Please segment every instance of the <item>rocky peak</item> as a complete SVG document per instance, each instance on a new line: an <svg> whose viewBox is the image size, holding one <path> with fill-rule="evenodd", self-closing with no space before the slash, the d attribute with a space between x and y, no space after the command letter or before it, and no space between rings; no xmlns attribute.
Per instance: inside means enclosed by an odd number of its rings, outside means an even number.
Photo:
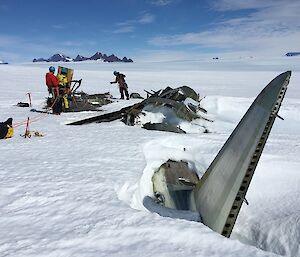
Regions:
<svg viewBox="0 0 300 257"><path fill-rule="evenodd" d="M102 60L105 62L133 62L133 60L126 57L123 57L123 59L121 59L113 54L107 56L107 54L103 54L100 52L96 52L95 54L90 57L85 57L81 55L78 54L75 59L69 57L63 54L55 54L51 57L48 59L41 58L35 59L33 59L33 62L76 62L88 60Z"/></svg>

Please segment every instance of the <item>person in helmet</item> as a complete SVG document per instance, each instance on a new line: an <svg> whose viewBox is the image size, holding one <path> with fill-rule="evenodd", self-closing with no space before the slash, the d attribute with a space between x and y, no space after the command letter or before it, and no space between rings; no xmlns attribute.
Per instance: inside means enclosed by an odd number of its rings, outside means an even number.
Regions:
<svg viewBox="0 0 300 257"><path fill-rule="evenodd" d="M116 71L115 71L112 73L116 76L115 81L109 83L111 84L118 83L119 89L121 95L121 99L124 99L124 94L125 92L126 99L129 100L128 86L125 80L125 75L120 73Z"/></svg>
<svg viewBox="0 0 300 257"><path fill-rule="evenodd" d="M68 80L67 73L68 75L68 68L64 67L59 67L58 69L58 73L57 77L59 82L59 92L62 97L62 99L63 105L65 109L68 109L69 107L68 95L70 94L70 84Z"/></svg>
<svg viewBox="0 0 300 257"><path fill-rule="evenodd" d="M49 67L49 71L46 75L46 83L49 93L53 96L50 98L49 96L48 100L50 101L47 101L48 105L52 107L53 113L58 114L60 114L62 110L62 104L61 100L59 96L59 82L58 78L54 75L55 70L56 69L52 66Z"/></svg>
<svg viewBox="0 0 300 257"><path fill-rule="evenodd" d="M68 69L64 67L59 67L57 77L59 82L60 88L60 93L62 93L66 91L66 87L68 86L68 83L69 85L67 75Z"/></svg>
<svg viewBox="0 0 300 257"><path fill-rule="evenodd" d="M55 70L56 69L52 66L49 67L49 71L46 75L46 84L48 88L49 93L50 93L55 97L57 97L59 94L59 82L56 76L54 74Z"/></svg>

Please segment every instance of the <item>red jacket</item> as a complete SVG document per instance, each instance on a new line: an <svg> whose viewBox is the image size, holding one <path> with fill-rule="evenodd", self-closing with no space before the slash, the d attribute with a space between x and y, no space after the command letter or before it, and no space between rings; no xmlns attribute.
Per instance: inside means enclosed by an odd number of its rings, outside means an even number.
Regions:
<svg viewBox="0 0 300 257"><path fill-rule="evenodd" d="M49 87L57 87L59 86L59 82L57 78L52 72L48 72L46 75L46 85Z"/></svg>

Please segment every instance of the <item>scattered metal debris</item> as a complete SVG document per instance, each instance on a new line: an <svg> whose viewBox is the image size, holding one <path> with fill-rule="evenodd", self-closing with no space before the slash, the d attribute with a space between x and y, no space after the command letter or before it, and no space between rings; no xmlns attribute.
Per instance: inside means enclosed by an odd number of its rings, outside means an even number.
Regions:
<svg viewBox="0 0 300 257"><path fill-rule="evenodd" d="M19 102L19 104L18 102L16 106L21 107L30 107L30 104L25 102Z"/></svg>
<svg viewBox="0 0 300 257"><path fill-rule="evenodd" d="M138 93L131 93L130 96L130 98L135 99L145 99Z"/></svg>
<svg viewBox="0 0 300 257"><path fill-rule="evenodd" d="M71 125L80 125L95 122L106 122L121 119L126 125L133 126L136 124L139 117L144 114L143 110L148 107L163 107L173 111L177 118L190 122L195 119L201 118L207 121L213 122L199 114L199 112L206 113L208 112L200 106L199 96L192 88L185 86L173 89L168 87L163 90L149 92L147 91L148 98L138 103L121 109L121 110L78 121L68 124ZM153 130L158 130L179 133L187 133L178 126L179 125L169 123L168 121L164 121L161 123L153 123L147 122L142 124L142 128ZM188 97L192 101L185 102Z"/></svg>
<svg viewBox="0 0 300 257"><path fill-rule="evenodd" d="M76 93L77 98L78 97L80 97L80 99L84 99L85 100L91 104L96 107L100 107L104 105L109 104L113 102L112 99L113 98L111 94L112 93L106 92L108 93L89 94L86 93L82 91L78 93Z"/></svg>
<svg viewBox="0 0 300 257"><path fill-rule="evenodd" d="M142 128L144 128L148 130L154 130L165 131L177 133L184 134L186 134L186 132L179 127L177 127L177 126L165 123L151 123L149 122L142 125Z"/></svg>

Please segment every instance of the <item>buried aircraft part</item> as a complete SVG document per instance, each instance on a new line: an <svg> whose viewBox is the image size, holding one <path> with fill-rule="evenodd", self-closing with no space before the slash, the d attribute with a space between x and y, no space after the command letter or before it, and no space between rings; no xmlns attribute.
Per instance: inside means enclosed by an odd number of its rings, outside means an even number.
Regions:
<svg viewBox="0 0 300 257"><path fill-rule="evenodd" d="M184 173L180 180L175 171L166 171L160 168L158 173L154 173L152 181L153 181L154 194L158 203L166 207L184 210L188 207L192 211L198 211L204 224L226 237L230 236L246 194L258 162L276 117L278 117L278 112L287 89L291 75L291 70L279 75L268 84L257 97L230 136L198 183L193 187L192 192L188 191L190 197L187 197L187 188L177 189L174 195L174 181L166 178L173 175L177 183L190 180ZM157 179L158 174L162 179ZM158 194L158 189L162 190Z"/></svg>
<svg viewBox="0 0 300 257"><path fill-rule="evenodd" d="M168 160L167 162L160 166L160 168L156 171L152 177L153 189L154 195L160 205L170 208L182 210L189 210L194 209L193 206L192 191L198 182L199 180L197 173L189 168L187 163L182 161L178 162Z"/></svg>
<svg viewBox="0 0 300 257"><path fill-rule="evenodd" d="M195 188L195 196L196 208L202 217L203 223L215 231L229 238L241 207L256 167L278 112L287 89L291 73L290 71L281 74L270 82L262 91L255 100L228 139Z"/></svg>

